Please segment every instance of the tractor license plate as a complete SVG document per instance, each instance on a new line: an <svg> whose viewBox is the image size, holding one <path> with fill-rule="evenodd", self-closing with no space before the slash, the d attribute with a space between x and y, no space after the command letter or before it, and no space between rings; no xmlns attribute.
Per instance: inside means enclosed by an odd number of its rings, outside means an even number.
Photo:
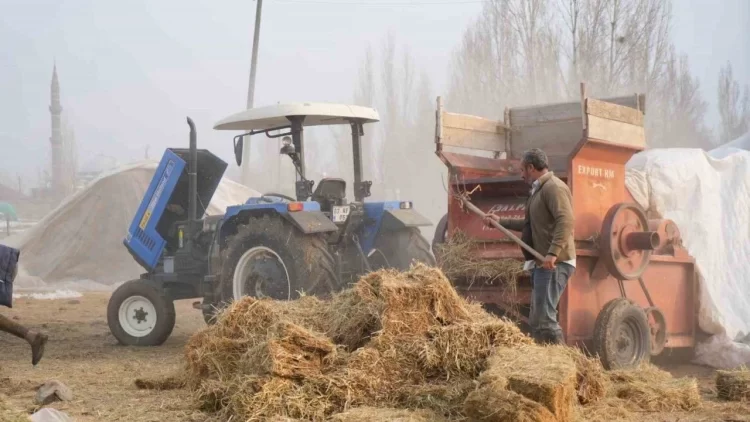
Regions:
<svg viewBox="0 0 750 422"><path fill-rule="evenodd" d="M350 212L350 206L332 206L332 219L334 223L340 223L346 221L347 218Z"/></svg>

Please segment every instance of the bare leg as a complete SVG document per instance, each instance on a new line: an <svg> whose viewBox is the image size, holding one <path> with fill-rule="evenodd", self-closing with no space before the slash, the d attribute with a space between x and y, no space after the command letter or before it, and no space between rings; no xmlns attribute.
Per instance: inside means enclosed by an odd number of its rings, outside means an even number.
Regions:
<svg viewBox="0 0 750 422"><path fill-rule="evenodd" d="M32 348L32 364L35 365L40 361L44 353L45 346L48 338L47 335L35 332L30 330L18 323L0 314L0 330L11 334L15 336L26 340Z"/></svg>
<svg viewBox="0 0 750 422"><path fill-rule="evenodd" d="M11 334L17 337L28 340L26 335L30 332L27 328L16 322L0 314L0 330Z"/></svg>

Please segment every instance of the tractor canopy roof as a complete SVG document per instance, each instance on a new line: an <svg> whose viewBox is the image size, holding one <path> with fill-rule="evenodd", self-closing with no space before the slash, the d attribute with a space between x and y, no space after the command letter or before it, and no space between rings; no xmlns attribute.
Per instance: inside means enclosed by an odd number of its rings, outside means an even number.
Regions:
<svg viewBox="0 0 750 422"><path fill-rule="evenodd" d="M323 103L291 103L289 104L280 104L249 109L232 115L216 123L213 129L220 130L241 130L248 131L265 130L290 126L291 123L288 117L305 116L302 126L313 126L349 124L351 120L357 120L363 123L376 122L380 120L378 112L372 108L352 105Z"/></svg>

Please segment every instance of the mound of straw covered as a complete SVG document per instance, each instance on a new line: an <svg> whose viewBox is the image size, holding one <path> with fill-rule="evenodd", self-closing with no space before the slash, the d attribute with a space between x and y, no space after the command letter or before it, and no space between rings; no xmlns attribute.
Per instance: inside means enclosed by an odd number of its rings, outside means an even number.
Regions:
<svg viewBox="0 0 750 422"><path fill-rule="evenodd" d="M478 257L477 251L481 251L486 245L458 230L446 242L436 246L436 256L438 265L449 279L456 283L472 286L477 283L485 285L494 285L503 286L509 295L514 292L519 277L523 275L523 262L515 259L482 259Z"/></svg>
<svg viewBox="0 0 750 422"><path fill-rule="evenodd" d="M729 401L738 401L743 402L750 401L750 370L745 367L733 370L721 370L717 371L715 383L718 398Z"/></svg>
<svg viewBox="0 0 750 422"><path fill-rule="evenodd" d="M325 302L309 296L288 303L246 298L235 302L218 316L216 323L193 335L185 349L186 374L163 384L141 381L143 388L167 388L182 384L192 389L200 407L226 420L389 421L455 420L508 421L570 421L590 407L606 408L605 403L612 399L645 401L641 408L684 408L692 403L676 380L662 380L668 391L659 397L656 385L644 390L643 376L632 373L605 373L598 360L583 355L579 350L560 346L537 346L509 320L497 318L459 296L441 270L417 264L408 271L383 270L366 275L351 288ZM663 402L658 407L649 398Z"/></svg>

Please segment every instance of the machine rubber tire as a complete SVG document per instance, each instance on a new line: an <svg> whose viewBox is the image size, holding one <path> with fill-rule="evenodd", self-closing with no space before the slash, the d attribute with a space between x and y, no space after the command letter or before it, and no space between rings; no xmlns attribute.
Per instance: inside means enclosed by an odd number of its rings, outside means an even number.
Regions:
<svg viewBox="0 0 750 422"><path fill-rule="evenodd" d="M605 369L610 370L634 367L650 360L650 329L645 311L633 302L624 298L616 298L607 303L597 317L594 330L594 347ZM618 354L618 342L622 340L620 335L624 323L627 334L631 334L629 341L634 342L632 354L625 356Z"/></svg>
<svg viewBox="0 0 750 422"><path fill-rule="evenodd" d="M116 289L110 298L107 308L107 319L110 330L119 343L128 346L155 346L163 344L171 334L175 324L175 310L173 301L167 298L164 292L141 280L133 280L125 283ZM123 326L120 316L129 318L128 304L141 307L137 310L133 308L133 312L145 312L142 317L147 318L150 310L154 312L156 319L153 328L142 336L134 335L134 328ZM144 306L151 309L144 310ZM135 313L132 318L137 318ZM125 305L126 309L120 309ZM146 319L144 322L149 323Z"/></svg>
<svg viewBox="0 0 750 422"><path fill-rule="evenodd" d="M327 247L325 238L318 234L307 235L280 217L266 215L261 217L251 217L246 224L238 226L237 233L227 239L226 248L223 252L222 267L218 292L221 298L220 307L234 300L234 275L241 258L253 248L263 248L273 252L279 258L288 276L286 287L275 286L279 292L285 289L286 298L273 297L280 300L299 298L301 291L308 295L326 295L334 292L341 287L336 275L335 262Z"/></svg>
<svg viewBox="0 0 750 422"><path fill-rule="evenodd" d="M420 262L430 266L435 266L436 262L434 257L430 251L430 245L417 228L406 228L408 229L384 233L380 235L375 244L375 250L369 257L370 263L374 271L382 268L393 268L402 271L408 270L414 261Z"/></svg>
<svg viewBox="0 0 750 422"><path fill-rule="evenodd" d="M432 252L437 259L438 254L437 247L446 242L448 221L448 216L446 213L440 220L437 225L434 236L432 242Z"/></svg>

